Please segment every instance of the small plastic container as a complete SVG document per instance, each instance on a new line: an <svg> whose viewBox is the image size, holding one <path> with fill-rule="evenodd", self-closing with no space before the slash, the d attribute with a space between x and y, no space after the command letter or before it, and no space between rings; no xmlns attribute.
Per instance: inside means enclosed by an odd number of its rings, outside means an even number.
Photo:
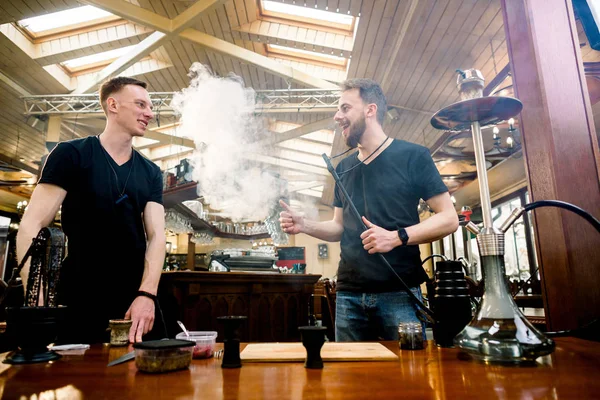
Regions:
<svg viewBox="0 0 600 400"><path fill-rule="evenodd" d="M149 373L161 373L188 368L192 360L192 356L195 343L191 341L183 340L169 339L167 340L158 340L135 343L133 346L135 350L135 362L138 370Z"/></svg>
<svg viewBox="0 0 600 400"><path fill-rule="evenodd" d="M193 358L198 359L202 359L209 358L213 356L217 335L217 331L189 331L189 339L184 333L180 333L176 335L176 339L180 339L185 340L194 341L195 345L193 351Z"/></svg>

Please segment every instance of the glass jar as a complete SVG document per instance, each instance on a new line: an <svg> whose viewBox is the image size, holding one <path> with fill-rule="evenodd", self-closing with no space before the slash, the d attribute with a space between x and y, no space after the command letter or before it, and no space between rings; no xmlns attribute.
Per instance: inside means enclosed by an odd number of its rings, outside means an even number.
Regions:
<svg viewBox="0 0 600 400"><path fill-rule="evenodd" d="M399 341L400 349L405 350L419 350L424 348L422 327L421 323L413 322L403 322L398 325Z"/></svg>

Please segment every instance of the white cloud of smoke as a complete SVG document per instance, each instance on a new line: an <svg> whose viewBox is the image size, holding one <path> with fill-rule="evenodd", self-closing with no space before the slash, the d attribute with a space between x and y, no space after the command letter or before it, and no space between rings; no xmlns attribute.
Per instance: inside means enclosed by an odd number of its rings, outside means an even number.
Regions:
<svg viewBox="0 0 600 400"><path fill-rule="evenodd" d="M194 140L196 148L191 158L194 167L193 179L198 182L198 192L213 209L224 210L234 221L249 220L263 220L282 193L279 180L272 174L250 165L244 157L252 146L264 133L259 119L254 116L255 104L255 93L253 89L244 87L241 79L233 75L225 78L215 76L204 66L195 62L190 69L192 79L189 87L174 96L172 107L181 114L178 135L188 137ZM253 151L261 150L252 147Z"/></svg>

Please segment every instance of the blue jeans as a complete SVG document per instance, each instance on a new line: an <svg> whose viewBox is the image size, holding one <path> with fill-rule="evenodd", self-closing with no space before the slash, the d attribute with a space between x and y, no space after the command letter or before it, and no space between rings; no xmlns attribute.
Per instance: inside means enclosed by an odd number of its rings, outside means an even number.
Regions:
<svg viewBox="0 0 600 400"><path fill-rule="evenodd" d="M364 341L389 340L398 340L398 326L400 322L414 322L421 323L425 339L425 326L416 316L417 309L408 295L404 290L397 292L371 293L345 292L336 292L336 309L335 332L337 342ZM420 288L410 288L417 298L422 299Z"/></svg>

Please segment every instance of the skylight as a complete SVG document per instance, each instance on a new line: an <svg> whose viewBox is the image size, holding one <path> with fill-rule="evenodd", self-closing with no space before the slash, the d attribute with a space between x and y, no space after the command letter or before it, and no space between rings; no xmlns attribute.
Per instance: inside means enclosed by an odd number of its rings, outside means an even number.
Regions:
<svg viewBox="0 0 600 400"><path fill-rule="evenodd" d="M118 58L125 54L136 45L132 45L104 52L94 54L74 59L69 60L62 63L62 65L70 70L75 70L87 65L100 63L100 62Z"/></svg>
<svg viewBox="0 0 600 400"><path fill-rule="evenodd" d="M346 58L324 53L309 51L301 49L287 47L274 44L267 44L267 50L269 53L280 54L286 56L290 56L295 57L332 64L343 67L346 66Z"/></svg>
<svg viewBox="0 0 600 400"><path fill-rule="evenodd" d="M303 22L310 22L322 25L335 25L332 27L352 30L354 20L354 16L332 12L309 7L292 5L274 1L262 0L262 6L263 14L278 17L282 17L295 20L306 20Z"/></svg>
<svg viewBox="0 0 600 400"><path fill-rule="evenodd" d="M40 32L95 20L107 17L114 15L108 12L92 6L83 6L67 10L43 15L30 18L19 21L19 25L25 28L29 31L35 34Z"/></svg>

